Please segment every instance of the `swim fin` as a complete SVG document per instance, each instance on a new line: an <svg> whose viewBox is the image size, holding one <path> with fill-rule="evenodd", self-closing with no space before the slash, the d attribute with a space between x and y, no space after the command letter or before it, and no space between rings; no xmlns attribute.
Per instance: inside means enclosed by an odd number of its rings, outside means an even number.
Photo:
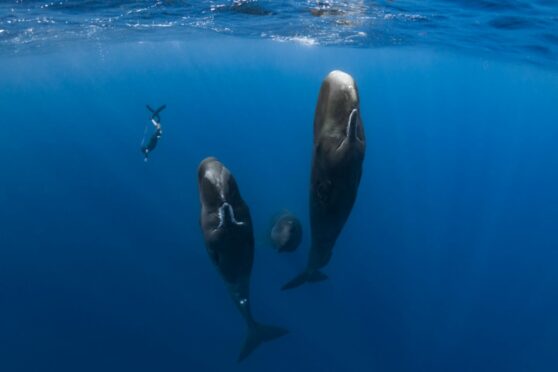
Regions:
<svg viewBox="0 0 558 372"><path fill-rule="evenodd" d="M166 104L164 104L161 106L156 110L155 110L148 105L146 105L146 107L153 115L157 115L158 114L166 108Z"/></svg>
<svg viewBox="0 0 558 372"><path fill-rule="evenodd" d="M163 104L163 105L158 108L158 109L153 112L154 115L156 115L163 111L166 107L166 104Z"/></svg>

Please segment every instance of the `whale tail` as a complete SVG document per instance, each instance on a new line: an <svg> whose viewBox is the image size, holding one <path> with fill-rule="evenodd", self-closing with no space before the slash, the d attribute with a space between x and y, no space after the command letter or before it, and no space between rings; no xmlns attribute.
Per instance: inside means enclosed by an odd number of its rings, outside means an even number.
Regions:
<svg viewBox="0 0 558 372"><path fill-rule="evenodd" d="M265 325L255 323L249 327L247 336L244 344L238 358L238 362L242 361L252 353L258 346L264 342L270 341L276 339L285 335L288 333L288 330L280 327Z"/></svg>
<svg viewBox="0 0 558 372"><path fill-rule="evenodd" d="M327 275L318 270L310 271L305 271L294 278L288 282L284 286L283 284L282 290L292 289L298 287L307 282L313 283L323 281L328 279Z"/></svg>

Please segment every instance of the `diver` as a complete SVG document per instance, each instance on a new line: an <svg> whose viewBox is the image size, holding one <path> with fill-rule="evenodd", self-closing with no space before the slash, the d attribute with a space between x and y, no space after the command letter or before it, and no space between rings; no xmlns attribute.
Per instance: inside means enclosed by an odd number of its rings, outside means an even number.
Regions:
<svg viewBox="0 0 558 372"><path fill-rule="evenodd" d="M144 161L147 162L148 158L148 154L154 150L162 134L162 130L161 121L159 114L162 111L166 108L166 105L163 105L156 110L154 110L148 105L146 105L147 108L152 114L150 119L155 129L154 133L151 136L147 144L144 144L145 138L145 133L144 138L142 142L141 151L144 155Z"/></svg>

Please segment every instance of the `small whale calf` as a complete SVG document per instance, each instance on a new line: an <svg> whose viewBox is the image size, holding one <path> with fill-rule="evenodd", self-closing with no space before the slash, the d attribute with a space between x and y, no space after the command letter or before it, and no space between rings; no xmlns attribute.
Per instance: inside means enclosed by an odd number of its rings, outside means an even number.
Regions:
<svg viewBox="0 0 558 372"><path fill-rule="evenodd" d="M302 239L302 226L297 217L288 211L283 211L274 218L272 227L269 233L269 237L275 249L279 252L292 252L296 250L300 244Z"/></svg>
<svg viewBox="0 0 558 372"><path fill-rule="evenodd" d="M303 272L284 285L281 289L289 289L297 287L307 282L315 282L327 279L327 276L320 271L330 260L335 243L349 216L355 201L360 182L365 151L365 137L363 124L361 119L358 89L354 79L347 73L336 70L329 73L322 84L319 95L314 118L314 141L310 191L310 203L311 247L306 268Z"/></svg>
<svg viewBox="0 0 558 372"><path fill-rule="evenodd" d="M255 350L261 343L278 338L288 333L286 329L278 327L265 325L256 322L251 313L250 288L250 279L254 256L254 240L251 216L248 206L242 198L235 179L229 170L215 158L209 157L201 162L198 169L198 183L201 206L200 222L207 251L211 260L222 277L225 283L234 303L245 320L247 327L247 336L238 358L239 362L243 360Z"/></svg>

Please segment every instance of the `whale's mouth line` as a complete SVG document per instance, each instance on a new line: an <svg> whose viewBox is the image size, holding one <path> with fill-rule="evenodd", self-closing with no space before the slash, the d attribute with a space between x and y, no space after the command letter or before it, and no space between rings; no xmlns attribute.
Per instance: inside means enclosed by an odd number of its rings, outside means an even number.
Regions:
<svg viewBox="0 0 558 372"><path fill-rule="evenodd" d="M345 132L345 136L339 144L336 149L336 151L340 151L344 147L347 142L352 142L356 141L363 142L358 136L357 131L358 130L357 117L354 116L358 114L358 109L354 108L351 112L348 119L346 128Z"/></svg>
<svg viewBox="0 0 558 372"><path fill-rule="evenodd" d="M244 223L237 220L236 219L235 215L234 210L231 205L227 202L224 202L218 211L219 220L219 224L217 228L218 229L222 228L226 223L226 217L227 211L230 218L231 222L236 225L239 226L244 225Z"/></svg>
<svg viewBox="0 0 558 372"><path fill-rule="evenodd" d="M346 129L346 138L352 138L352 137L356 138L356 131L357 129L356 118L354 122L352 117L358 113L358 109L354 108L350 113Z"/></svg>

